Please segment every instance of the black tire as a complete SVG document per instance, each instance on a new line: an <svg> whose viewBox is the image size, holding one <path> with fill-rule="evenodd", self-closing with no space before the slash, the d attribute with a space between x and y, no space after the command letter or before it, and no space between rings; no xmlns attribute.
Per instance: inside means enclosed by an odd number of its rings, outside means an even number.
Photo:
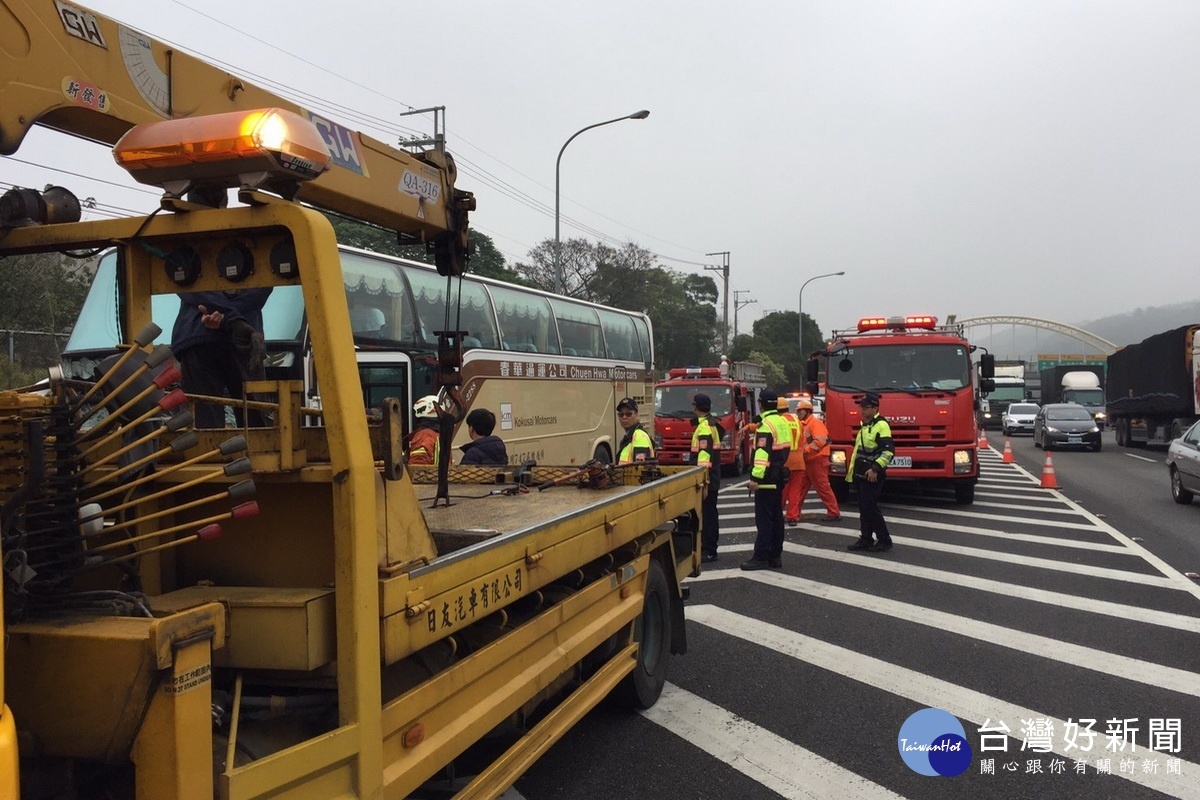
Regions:
<svg viewBox="0 0 1200 800"><path fill-rule="evenodd" d="M1102 441L1098 440L1092 448L1093 452L1100 452L1102 448Z"/></svg>
<svg viewBox="0 0 1200 800"><path fill-rule="evenodd" d="M605 465L612 464L613 462L612 454L607 444L602 443L596 446L593 456L593 459Z"/></svg>
<svg viewBox="0 0 1200 800"><path fill-rule="evenodd" d="M1178 471L1175 467L1170 467L1170 478L1172 497L1177 504L1190 505L1193 501L1194 497L1193 493L1183 488L1181 482Z"/></svg>
<svg viewBox="0 0 1200 800"><path fill-rule="evenodd" d="M648 709L656 703L665 685L670 656L671 636L671 608L670 587L662 567L657 560L651 559L649 568L642 612L634 624L634 640L639 644L634 670L616 688L615 695L622 704L635 709Z"/></svg>
<svg viewBox="0 0 1200 800"><path fill-rule="evenodd" d="M969 505L973 503L975 492L975 484L972 482L965 482L961 481L955 484L954 489L956 503L960 505Z"/></svg>
<svg viewBox="0 0 1200 800"><path fill-rule="evenodd" d="M1184 433L1184 429L1181 424L1180 420L1176 419L1171 423L1170 438L1172 441L1182 437Z"/></svg>
<svg viewBox="0 0 1200 800"><path fill-rule="evenodd" d="M738 477L744 472L745 466L743 454L739 448L736 455L734 464L730 465L723 465L721 471L723 477Z"/></svg>

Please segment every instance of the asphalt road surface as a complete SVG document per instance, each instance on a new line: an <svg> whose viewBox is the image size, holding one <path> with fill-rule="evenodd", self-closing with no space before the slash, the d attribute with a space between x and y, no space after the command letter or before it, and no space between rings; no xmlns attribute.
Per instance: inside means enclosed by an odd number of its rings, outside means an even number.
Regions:
<svg viewBox="0 0 1200 800"><path fill-rule="evenodd" d="M595 710L520 779L507 796L532 800L583 800L615 797L712 798L1200 798L1200 586L1181 572L1200 567L1200 507L1177 507L1170 499L1161 452L1106 448L1098 453L1052 453L1059 491L1039 487L1045 455L1026 438L1010 441L1014 463L1002 463L1003 438L993 433L974 505L957 506L950 495L887 492L884 507L897 547L887 554L847 552L858 531L853 497L840 524L821 523L822 507L810 492L802 524L789 528L782 570L747 572L737 569L753 542L753 508L743 483L726 481L721 497L722 543L719 561L690 583L687 654L672 661L666 690L656 707L638 715L603 706Z"/></svg>

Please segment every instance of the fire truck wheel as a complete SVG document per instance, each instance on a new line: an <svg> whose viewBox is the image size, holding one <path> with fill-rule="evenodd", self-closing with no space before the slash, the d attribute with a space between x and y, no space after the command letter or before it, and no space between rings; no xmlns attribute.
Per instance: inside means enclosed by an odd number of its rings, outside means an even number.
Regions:
<svg viewBox="0 0 1200 800"><path fill-rule="evenodd" d="M642 612L634 625L634 640L639 644L634 671L617 686L617 696L621 703L634 709L646 709L652 707L658 699L664 687L670 655L671 629L670 588L660 563L652 559L650 563Z"/></svg>

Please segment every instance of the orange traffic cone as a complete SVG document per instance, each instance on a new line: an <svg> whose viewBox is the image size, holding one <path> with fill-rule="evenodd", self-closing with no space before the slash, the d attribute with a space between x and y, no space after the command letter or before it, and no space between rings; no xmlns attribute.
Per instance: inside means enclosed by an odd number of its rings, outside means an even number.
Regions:
<svg viewBox="0 0 1200 800"><path fill-rule="evenodd" d="M979 436L977 446L981 449L985 449L991 446L990 445L985 429L981 427L979 432Z"/></svg>
<svg viewBox="0 0 1200 800"><path fill-rule="evenodd" d="M1041 488L1048 488L1055 489L1060 488L1057 482L1054 468L1050 452L1046 452L1046 458L1041 478Z"/></svg>
<svg viewBox="0 0 1200 800"><path fill-rule="evenodd" d="M1005 436L1005 440L1004 449L1002 455L1002 461L1005 463L1010 463L1014 462L1014 457L1011 449L1009 437Z"/></svg>

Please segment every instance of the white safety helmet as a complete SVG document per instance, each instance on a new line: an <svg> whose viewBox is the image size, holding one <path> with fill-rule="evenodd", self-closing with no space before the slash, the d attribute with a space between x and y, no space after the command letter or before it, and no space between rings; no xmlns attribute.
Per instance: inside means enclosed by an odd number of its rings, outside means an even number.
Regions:
<svg viewBox="0 0 1200 800"><path fill-rule="evenodd" d="M428 395L419 399L414 405L414 412L417 418L430 419L438 419L437 395Z"/></svg>

